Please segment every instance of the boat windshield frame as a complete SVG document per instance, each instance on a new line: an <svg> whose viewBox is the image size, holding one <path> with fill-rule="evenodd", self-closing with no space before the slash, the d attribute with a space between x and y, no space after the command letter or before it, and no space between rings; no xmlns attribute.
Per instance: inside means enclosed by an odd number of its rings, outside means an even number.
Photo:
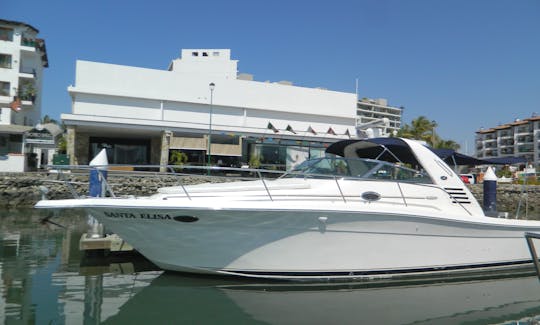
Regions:
<svg viewBox="0 0 540 325"><path fill-rule="evenodd" d="M387 181L395 181L409 183L433 184L431 177L425 171L413 169L405 166L401 163L393 163L381 160L362 158L346 158L345 157L324 157L311 159L307 160L296 166L279 178L297 178L301 177L318 178L336 178L370 180Z"/></svg>

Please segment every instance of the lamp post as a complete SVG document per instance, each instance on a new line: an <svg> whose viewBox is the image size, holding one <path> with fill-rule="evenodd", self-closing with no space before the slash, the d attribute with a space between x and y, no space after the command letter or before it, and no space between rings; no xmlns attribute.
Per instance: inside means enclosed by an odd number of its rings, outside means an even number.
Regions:
<svg viewBox="0 0 540 325"><path fill-rule="evenodd" d="M435 137L436 137L435 133L435 129L437 125L435 120L433 120L431 121L432 127L431 141L431 145L434 149L435 147Z"/></svg>
<svg viewBox="0 0 540 325"><path fill-rule="evenodd" d="M211 163L211 146L212 126L213 105L213 92L215 88L215 85L212 81L209 85L210 93L210 108L209 123L208 144L208 151L207 166L210 167ZM208 174L210 174L210 169L208 169Z"/></svg>

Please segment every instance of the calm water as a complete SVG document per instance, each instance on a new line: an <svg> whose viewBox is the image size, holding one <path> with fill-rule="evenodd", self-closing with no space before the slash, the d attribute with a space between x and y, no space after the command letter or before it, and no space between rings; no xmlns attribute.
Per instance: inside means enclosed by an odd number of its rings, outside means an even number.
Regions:
<svg viewBox="0 0 540 325"><path fill-rule="evenodd" d="M261 324L508 324L538 324L540 320L540 283L536 277L529 276L484 280L423 284L393 284L389 286L357 283L341 284L308 284L264 283L244 280L191 276L162 272L140 257L130 256L102 258L84 258L78 249L78 240L85 229L85 217L74 213L62 215L52 220L68 228L40 223L40 219L47 216L47 212L28 210L0 211L0 324Z"/></svg>

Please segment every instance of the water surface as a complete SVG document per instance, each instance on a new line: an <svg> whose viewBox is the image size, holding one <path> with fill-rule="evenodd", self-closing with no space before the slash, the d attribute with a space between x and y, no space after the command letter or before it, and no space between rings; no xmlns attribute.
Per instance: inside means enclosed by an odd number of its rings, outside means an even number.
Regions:
<svg viewBox="0 0 540 325"><path fill-rule="evenodd" d="M534 276L517 276L465 281L439 281L435 283L377 283L363 282L334 284L330 283L293 284L285 282L269 282L228 278L195 276L161 271L145 259L134 254L85 257L78 249L78 242L86 227L85 214L66 212L51 220L63 227L40 221L49 215L47 211L18 210L0 212L0 324L150 324L429 324L537 324L540 320L540 281Z"/></svg>

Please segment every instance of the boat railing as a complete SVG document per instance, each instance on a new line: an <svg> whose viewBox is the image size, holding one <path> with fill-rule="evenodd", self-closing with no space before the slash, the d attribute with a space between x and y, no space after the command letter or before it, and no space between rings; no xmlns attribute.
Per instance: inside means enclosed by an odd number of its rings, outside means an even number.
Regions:
<svg viewBox="0 0 540 325"><path fill-rule="evenodd" d="M270 201L275 199L266 181L286 176L300 178L320 178L333 179L339 193L339 197L344 203L348 202L348 197L340 184L340 180L384 181L395 183L400 193L399 197L405 206L409 205L403 189L403 185L412 183L441 191L448 196L470 215L472 215L470 211L450 193L445 189L435 185L408 181L364 178L347 175L338 175L311 173L291 171L287 172L283 171L251 168L224 167L212 166L190 166L168 165L117 165L99 166L77 165L54 165L49 167L54 168L58 175L59 180L50 182L61 182L65 184L74 198L80 198L85 196L78 193L74 185L83 185L88 183L71 181L67 175L79 174L96 170L103 182L104 191L101 196L117 197L104 172L106 171L110 175L124 175L144 177L149 177L159 175L177 177L178 181L174 185L180 187L186 198L192 201L192 195L182 181L182 177L192 176L206 179L211 178L215 180L234 178L239 181L259 179Z"/></svg>
<svg viewBox="0 0 540 325"><path fill-rule="evenodd" d="M267 179L274 179L284 175L285 171L261 169L249 168L225 167L211 166L190 166L168 165L119 165L106 165L101 166L95 165L51 165L45 166L49 171L50 174L53 170L58 176L58 180L49 180L45 181L54 183L59 182L65 184L71 194L75 198L80 198L84 196L78 193L74 185L89 185L89 182L83 182L71 181L68 176L71 175L80 175L94 170L98 173L103 184L104 191L102 196L117 197L111 185L107 180L106 171L108 175L126 175L138 177L151 177L156 175L177 177L179 181L175 185L181 187L187 198L191 199L191 195L185 186L181 181L182 177L190 176L208 179L229 179L234 178L238 181L260 179L270 199L273 199L266 182Z"/></svg>
<svg viewBox="0 0 540 325"><path fill-rule="evenodd" d="M540 281L540 262L538 258L538 254L536 250L536 248L533 241L535 239L540 239L540 234L536 233L529 232L525 232L524 236L526 240L527 244L536 272L537 275Z"/></svg>

